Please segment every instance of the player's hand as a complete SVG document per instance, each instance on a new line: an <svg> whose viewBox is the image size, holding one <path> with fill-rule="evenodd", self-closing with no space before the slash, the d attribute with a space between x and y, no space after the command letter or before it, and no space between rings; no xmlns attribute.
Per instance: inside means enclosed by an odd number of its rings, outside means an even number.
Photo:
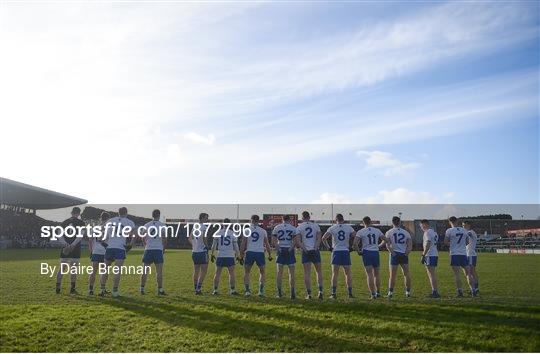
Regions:
<svg viewBox="0 0 540 354"><path fill-rule="evenodd" d="M108 246L108 244L104 241L100 241L100 244L105 248L109 247Z"/></svg>
<svg viewBox="0 0 540 354"><path fill-rule="evenodd" d="M423 255L421 257L421 264L425 265L427 264L426 257L427 256Z"/></svg>
<svg viewBox="0 0 540 354"><path fill-rule="evenodd" d="M62 250L62 254L64 255L68 255L70 251L69 246L65 246Z"/></svg>
<svg viewBox="0 0 540 354"><path fill-rule="evenodd" d="M127 254L132 248L134 246L131 244L127 244L125 247L125 250Z"/></svg>
<svg viewBox="0 0 540 354"><path fill-rule="evenodd" d="M210 258L212 263L214 263L216 258L214 254L211 254Z"/></svg>
<svg viewBox="0 0 540 354"><path fill-rule="evenodd" d="M358 255L361 256L363 255L363 248L362 250L358 249L357 252Z"/></svg>
<svg viewBox="0 0 540 354"><path fill-rule="evenodd" d="M273 260L273 258L271 254L268 255L268 260L271 261Z"/></svg>
<svg viewBox="0 0 540 354"><path fill-rule="evenodd" d="M244 265L244 261L243 258L239 257L236 258L239 264L243 266Z"/></svg>

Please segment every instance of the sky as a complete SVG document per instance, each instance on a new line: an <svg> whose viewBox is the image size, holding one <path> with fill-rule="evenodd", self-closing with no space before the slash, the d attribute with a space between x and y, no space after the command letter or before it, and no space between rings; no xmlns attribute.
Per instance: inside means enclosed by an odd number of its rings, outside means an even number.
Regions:
<svg viewBox="0 0 540 354"><path fill-rule="evenodd" d="M94 203L540 203L539 162L539 6L537 2L310 2L97 2L4 2L0 3L0 70L1 176L86 199Z"/></svg>

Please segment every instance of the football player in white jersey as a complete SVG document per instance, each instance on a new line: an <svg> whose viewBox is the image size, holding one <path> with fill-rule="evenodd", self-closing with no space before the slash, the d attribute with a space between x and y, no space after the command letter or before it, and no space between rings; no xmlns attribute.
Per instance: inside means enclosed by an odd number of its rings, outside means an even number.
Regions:
<svg viewBox="0 0 540 354"><path fill-rule="evenodd" d="M393 228L386 232L386 246L390 253L390 270L388 296L390 299L393 295L395 282L397 275L397 267L400 266L405 279L406 297L411 297L411 279L409 267L409 261L408 256L412 249L412 239L410 233L401 227L401 219L395 215L392 219Z"/></svg>
<svg viewBox="0 0 540 354"><path fill-rule="evenodd" d="M230 219L225 218L220 230L214 234L211 250L211 260L216 262L216 270L213 281L213 290L212 295L218 295L219 283L223 268L227 268L229 276L229 286L231 295L238 295L238 294L235 288L235 258L239 258L239 251L237 239L232 229L230 229L231 224ZM216 260L214 254L214 250L218 250L218 255Z"/></svg>
<svg viewBox="0 0 540 354"><path fill-rule="evenodd" d="M153 263L155 264L157 285L158 287L158 295L165 295L165 292L163 288L163 274L164 252L167 242L166 225L160 221L160 210L156 209L152 213L153 220L144 225L141 230L142 234L141 235L145 248L142 260L145 270ZM147 277L146 270L141 276L140 293L144 295Z"/></svg>
<svg viewBox="0 0 540 354"><path fill-rule="evenodd" d="M119 210L119 216L111 218L106 224L107 236L105 241L107 245L105 256L105 263L108 268L113 262L117 266L122 266L125 260L127 252L132 248L136 235L135 223L127 217L128 211L126 207L121 207ZM112 295L114 297L118 297L119 293L118 289L120 280L121 272L117 272L119 273L114 275ZM106 292L106 284L108 277L107 271L101 275L100 284L101 287L99 295L104 296ZM129 237L129 241L125 240Z"/></svg>
<svg viewBox="0 0 540 354"><path fill-rule="evenodd" d="M428 276L432 290L430 297L433 298L439 298L438 283L436 272L436 268L438 264L438 249L437 251L438 236L436 232L431 228L428 219L423 219L420 224L421 228L423 231L423 250L422 254L421 263L425 265Z"/></svg>
<svg viewBox="0 0 540 354"><path fill-rule="evenodd" d="M474 279L474 283L473 290L477 296L479 292L479 284L478 275L476 271L477 258L476 247L478 238L476 233L471 227L471 223L468 221L464 221L462 225L467 231L469 237L469 241L466 247L467 254L469 266L469 270L470 274Z"/></svg>
<svg viewBox="0 0 540 354"><path fill-rule="evenodd" d="M193 279L195 294L198 295L202 295L202 285L207 272L208 262L208 248L205 239L209 216L207 213L199 213L199 223L192 225L191 231L188 235L188 240L192 247L192 259L194 264Z"/></svg>
<svg viewBox="0 0 540 354"><path fill-rule="evenodd" d="M380 297L380 266L379 247L385 239L384 234L377 228L371 226L371 218L367 216L363 218L364 228L358 231L354 240L353 248L361 254L367 278L367 282L370 293L370 298L373 299Z"/></svg>
<svg viewBox="0 0 540 354"><path fill-rule="evenodd" d="M462 284L460 274L460 268L463 268L473 296L477 294L472 290L474 289L472 276L470 275L469 266L467 258L466 246L469 238L467 230L458 226L458 220L454 215L448 219L451 226L450 228L446 230L444 243L450 247L451 266L454 274L458 298L463 296Z"/></svg>
<svg viewBox="0 0 540 354"><path fill-rule="evenodd" d="M311 282L311 264L313 264L317 273L318 291L318 298L323 299L323 276L321 266L321 258L319 249L321 242L322 233L320 227L315 223L310 220L310 213L307 211L302 211L302 218L303 222L297 227L297 233L300 237L300 246L302 250L302 262L304 269L304 280L307 292L306 299L312 299Z"/></svg>
<svg viewBox="0 0 540 354"><path fill-rule="evenodd" d="M336 299L337 284L338 280L340 267L343 267L345 275L348 294L349 298L353 298L352 287L351 259L350 257L351 241L355 235L354 229L349 225L344 223L344 219L342 214L337 214L335 220L335 224L330 227L325 233L322 238L322 241L326 247L332 249L332 292L330 298L332 299ZM328 240L331 236L332 240L332 248L328 244Z"/></svg>
<svg viewBox="0 0 540 354"><path fill-rule="evenodd" d="M250 283L250 274L253 264L256 263L259 269L259 286L258 297L264 297L265 280L265 258L264 251L266 250L268 254L268 260L271 261L272 259L271 249L266 230L259 226L259 222L260 220L258 215L253 215L251 218L251 223L249 236L242 239L240 250L240 256L244 263L244 278L245 296L251 296Z"/></svg>
<svg viewBox="0 0 540 354"><path fill-rule="evenodd" d="M273 246L278 250L278 254L276 262L277 266L276 284L277 290L277 297L281 298L283 296L282 287L283 266L288 266L290 293L291 300L296 298L295 287L295 265L296 261L295 252L295 247L299 247L299 239L296 235L296 229L290 222L290 215L283 215L283 222L275 226L272 233L273 239Z"/></svg>
<svg viewBox="0 0 540 354"><path fill-rule="evenodd" d="M101 240L95 237L91 237L88 244L90 255L91 253L90 259L92 263L92 271L89 275L89 282L88 295L94 295L94 287L96 276L100 263L104 263L105 259L106 248L107 244ZM110 214L106 212L102 212L100 216L101 222L101 228L103 233L105 231L104 226L110 218Z"/></svg>

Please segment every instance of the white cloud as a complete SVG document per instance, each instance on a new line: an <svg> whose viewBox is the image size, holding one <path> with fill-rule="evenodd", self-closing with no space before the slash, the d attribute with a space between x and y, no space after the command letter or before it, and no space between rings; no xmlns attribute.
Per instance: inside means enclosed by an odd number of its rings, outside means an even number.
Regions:
<svg viewBox="0 0 540 354"><path fill-rule="evenodd" d="M382 172L384 176L402 175L420 166L420 164L411 162L407 163L394 158L392 153L380 151L365 151L361 150L357 151L357 155L364 159L366 166L366 170L377 170Z"/></svg>
<svg viewBox="0 0 540 354"><path fill-rule="evenodd" d="M318 199L312 202L314 204L351 204L351 199L347 196L335 193L325 192L320 195Z"/></svg>
<svg viewBox="0 0 540 354"><path fill-rule="evenodd" d="M440 199L428 192L418 191L412 191L405 188L400 187L393 190L382 190L378 192L375 196L368 197L363 199L363 203L376 204L431 204L438 203Z"/></svg>
<svg viewBox="0 0 540 354"><path fill-rule="evenodd" d="M190 132L186 134L185 133L184 137L193 143L198 144L206 145L210 146L214 144L216 139L214 135L215 134L209 134L205 136L194 132Z"/></svg>

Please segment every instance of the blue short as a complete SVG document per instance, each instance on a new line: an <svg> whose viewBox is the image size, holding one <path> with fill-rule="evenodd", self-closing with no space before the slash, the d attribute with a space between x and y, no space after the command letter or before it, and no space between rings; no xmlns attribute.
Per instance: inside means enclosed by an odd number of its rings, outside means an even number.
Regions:
<svg viewBox="0 0 540 354"><path fill-rule="evenodd" d="M351 264L350 252L347 250L338 250L332 252L332 259L331 264L333 265L346 266L350 266Z"/></svg>
<svg viewBox="0 0 540 354"><path fill-rule="evenodd" d="M281 248L278 250L278 254L276 262L277 264L286 265L294 265L296 262L295 254L294 250L290 250L289 248Z"/></svg>
<svg viewBox="0 0 540 354"><path fill-rule="evenodd" d="M369 250L364 250L362 254L363 263L365 267L373 267L377 268L380 267L380 262L379 251Z"/></svg>
<svg viewBox="0 0 540 354"><path fill-rule="evenodd" d="M390 255L390 264L391 266L406 265L409 263L408 256L403 253L397 252L393 252L396 254L394 255Z"/></svg>
<svg viewBox="0 0 540 354"><path fill-rule="evenodd" d="M302 264L311 263L317 264L315 263L321 263L321 259L320 252L319 250L310 250L312 251L302 252Z"/></svg>
<svg viewBox="0 0 540 354"><path fill-rule="evenodd" d="M122 249L114 248L107 248L106 251L104 258L108 261L123 260L126 258L126 251Z"/></svg>
<svg viewBox="0 0 540 354"><path fill-rule="evenodd" d="M247 251L245 256L244 265L245 266L251 266L255 263L256 263L258 267L264 267L265 265L265 256L264 252Z"/></svg>
<svg viewBox="0 0 540 354"><path fill-rule="evenodd" d="M105 257L105 255L97 254L91 254L91 255L90 259L92 263L93 262L104 263Z"/></svg>
<svg viewBox="0 0 540 354"><path fill-rule="evenodd" d="M160 264L164 262L163 251L158 249L152 249L150 250L145 250L143 255L142 262L146 264L154 263L156 264Z"/></svg>
<svg viewBox="0 0 540 354"><path fill-rule="evenodd" d="M437 267L438 263L438 256L427 256L426 259L426 266L435 267Z"/></svg>
<svg viewBox="0 0 540 354"><path fill-rule="evenodd" d="M466 255L452 255L451 258L451 266L457 267L457 266L465 268L466 267L468 267L469 263Z"/></svg>
<svg viewBox="0 0 540 354"><path fill-rule="evenodd" d="M208 264L208 253L205 251L201 252L193 252L192 254L192 258L194 265L199 265Z"/></svg>
<svg viewBox="0 0 540 354"><path fill-rule="evenodd" d="M477 256L469 256L468 258L468 262L469 266L473 266L476 267L477 263Z"/></svg>
<svg viewBox="0 0 540 354"><path fill-rule="evenodd" d="M234 257L217 257L216 262L217 267L230 267L235 265L235 261Z"/></svg>

